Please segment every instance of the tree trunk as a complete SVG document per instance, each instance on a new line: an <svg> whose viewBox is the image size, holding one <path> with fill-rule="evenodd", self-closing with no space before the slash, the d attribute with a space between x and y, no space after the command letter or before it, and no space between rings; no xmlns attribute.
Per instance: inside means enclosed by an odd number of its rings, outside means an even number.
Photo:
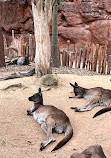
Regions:
<svg viewBox="0 0 111 158"><path fill-rule="evenodd" d="M53 15L52 30L52 34L51 49L51 62L53 63L51 63L53 67L59 67L59 63L58 52L58 0L56 0L55 4L53 6Z"/></svg>
<svg viewBox="0 0 111 158"><path fill-rule="evenodd" d="M51 1L49 0L32 0L32 8L34 23L35 38L36 44L35 67L36 72L37 76L37 77L41 77L43 75L51 73L51 65L50 67L51 61L51 48L50 41L49 28L49 24L51 17L52 10Z"/></svg>
<svg viewBox="0 0 111 158"><path fill-rule="evenodd" d="M0 22L0 67L4 67L5 66L5 62L4 51L4 47L3 36L1 26L1 20Z"/></svg>

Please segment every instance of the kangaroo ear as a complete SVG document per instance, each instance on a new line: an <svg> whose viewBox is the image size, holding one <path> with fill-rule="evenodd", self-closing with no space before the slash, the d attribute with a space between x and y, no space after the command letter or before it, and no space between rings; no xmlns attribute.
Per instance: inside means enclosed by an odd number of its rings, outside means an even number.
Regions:
<svg viewBox="0 0 111 158"><path fill-rule="evenodd" d="M39 95L41 92L41 88L39 88L38 91Z"/></svg>
<svg viewBox="0 0 111 158"><path fill-rule="evenodd" d="M42 96L42 92L40 87L38 90L39 95Z"/></svg>
<svg viewBox="0 0 111 158"><path fill-rule="evenodd" d="M75 86L71 83L69 84L73 87Z"/></svg>
<svg viewBox="0 0 111 158"><path fill-rule="evenodd" d="M77 87L78 87L78 84L75 82L74 86Z"/></svg>

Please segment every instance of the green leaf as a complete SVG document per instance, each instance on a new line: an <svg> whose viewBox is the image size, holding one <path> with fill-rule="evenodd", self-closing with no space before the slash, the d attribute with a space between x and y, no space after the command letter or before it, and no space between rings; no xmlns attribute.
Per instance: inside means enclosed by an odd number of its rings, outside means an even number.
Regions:
<svg viewBox="0 0 111 158"><path fill-rule="evenodd" d="M3 146L7 143L3 140L0 146Z"/></svg>

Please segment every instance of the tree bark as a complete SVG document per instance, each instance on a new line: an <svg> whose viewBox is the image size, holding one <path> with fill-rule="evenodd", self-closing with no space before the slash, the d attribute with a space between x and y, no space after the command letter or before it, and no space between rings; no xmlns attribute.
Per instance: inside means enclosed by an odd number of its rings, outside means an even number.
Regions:
<svg viewBox="0 0 111 158"><path fill-rule="evenodd" d="M5 62L4 49L4 44L2 31L1 24L1 20L0 23L0 67L5 67Z"/></svg>
<svg viewBox="0 0 111 158"><path fill-rule="evenodd" d="M51 46L50 41L49 28L49 24L51 17L52 10L51 1L49 0L32 0L32 8L34 23L35 38L36 44L35 67L36 72L37 76L37 77L41 77L43 75L51 73L51 65L50 67L51 61Z"/></svg>

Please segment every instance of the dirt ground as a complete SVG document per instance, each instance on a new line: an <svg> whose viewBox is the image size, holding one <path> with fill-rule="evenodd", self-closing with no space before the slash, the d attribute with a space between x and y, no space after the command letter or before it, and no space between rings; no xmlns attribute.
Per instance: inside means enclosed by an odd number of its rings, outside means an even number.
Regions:
<svg viewBox="0 0 111 158"><path fill-rule="evenodd" d="M26 115L26 110L31 108L32 104L27 98L37 91L38 87L40 84L40 79L37 79L35 76L31 77L10 80L4 81L0 81L0 89L4 88L12 84L18 83L22 83L26 88L12 88L4 91L0 90L0 158L35 158L33 157L40 158L70 158L71 154L75 152L80 152L87 148L88 146L97 144L101 145L107 158L111 158L111 152L110 148L111 144L111 116L110 112L101 115L94 119L92 118L95 113L103 107L95 107L92 111L80 113L77 113L70 109L71 106L83 106L88 102L84 99L69 99L68 97L73 95L72 88L69 84L70 82L74 83L76 81L80 85L84 87L89 88L99 86L106 88L111 89L111 76L106 76L93 75L95 76L68 74L57 74L59 81L58 87L51 87L51 90L43 92L44 104L49 105L53 105L61 109L69 116L74 132L73 138L64 146L59 150L52 153L50 151L54 148L58 141L62 139L64 135L59 134L55 134L56 141L48 146L45 150L41 152L39 151L40 143L46 139L46 136L37 123L33 119L33 117ZM47 87L41 86L42 89L45 89Z"/></svg>

